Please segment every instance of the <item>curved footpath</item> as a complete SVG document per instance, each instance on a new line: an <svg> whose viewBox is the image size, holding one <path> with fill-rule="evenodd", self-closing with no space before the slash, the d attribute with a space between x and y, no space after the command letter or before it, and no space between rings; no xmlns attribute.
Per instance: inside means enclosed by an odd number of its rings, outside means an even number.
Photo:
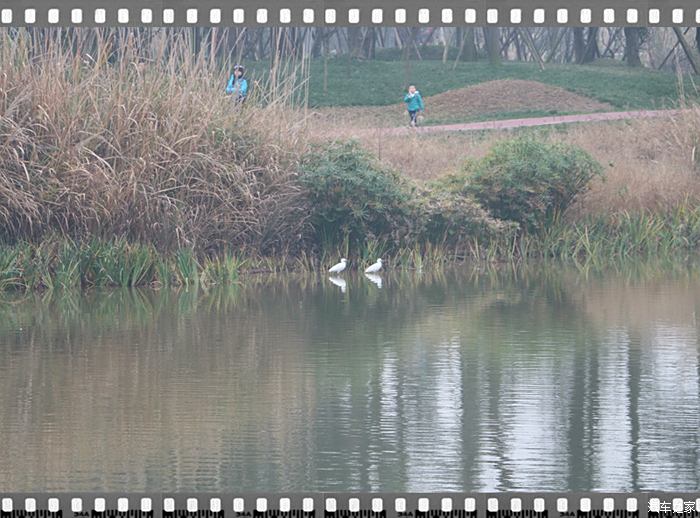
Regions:
<svg viewBox="0 0 700 518"><path fill-rule="evenodd" d="M479 122L430 126L424 126L416 128L405 127L397 128L378 128L374 130L387 135L395 135L410 134L411 132L420 133L461 132L506 129L525 127L542 126L583 122L609 121L648 118L678 115L682 110L675 110L650 110L609 112L556 116L515 119L498 120Z"/></svg>

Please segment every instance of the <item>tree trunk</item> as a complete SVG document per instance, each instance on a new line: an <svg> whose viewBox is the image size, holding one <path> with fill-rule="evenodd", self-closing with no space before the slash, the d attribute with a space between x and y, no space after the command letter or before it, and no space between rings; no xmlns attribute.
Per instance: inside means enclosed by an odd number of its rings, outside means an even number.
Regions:
<svg viewBox="0 0 700 518"><path fill-rule="evenodd" d="M402 60L404 63L404 88L407 88L411 79L411 64L410 60L411 48L411 41L412 35L408 35L406 41L402 50Z"/></svg>
<svg viewBox="0 0 700 518"><path fill-rule="evenodd" d="M312 43L311 54L313 58L318 58L322 56L322 50L323 44L325 39L324 28L320 27L320 28L314 30Z"/></svg>
<svg viewBox="0 0 700 518"><path fill-rule="evenodd" d="M322 37L322 43L323 65L323 91L325 95L328 90L328 43L325 37ZM321 31L325 32L325 29L321 29ZM325 36L325 34L322 35Z"/></svg>
<svg viewBox="0 0 700 518"><path fill-rule="evenodd" d="M699 52L700 50L700 27L698 27L696 28L695 37L695 42L696 48Z"/></svg>
<svg viewBox="0 0 700 518"><path fill-rule="evenodd" d="M550 44L550 52L546 60L547 64L553 61L557 54L558 49L567 32L567 28L561 28L557 29L558 33L555 40ZM565 50L565 61L566 59L566 48Z"/></svg>
<svg viewBox="0 0 700 518"><path fill-rule="evenodd" d="M469 27L465 29L464 37L464 41L463 60L465 61L472 62L477 61L478 56L475 41L475 31L473 27Z"/></svg>
<svg viewBox="0 0 700 518"><path fill-rule="evenodd" d="M519 61L526 61L527 57L522 47L520 39L520 35L515 30L514 33L513 40L516 52L516 59Z"/></svg>
<svg viewBox="0 0 700 518"><path fill-rule="evenodd" d="M624 58L628 66L634 67L638 67L642 66L640 55L641 29L636 27L624 27L625 41L625 45Z"/></svg>
<svg viewBox="0 0 700 518"><path fill-rule="evenodd" d="M490 64L498 64L501 62L500 49L500 29L496 27L484 28L484 33L489 60Z"/></svg>
<svg viewBox="0 0 700 518"><path fill-rule="evenodd" d="M369 27L364 37L363 42L363 57L370 59L374 59L376 50L376 29L373 27Z"/></svg>
<svg viewBox="0 0 700 518"><path fill-rule="evenodd" d="M616 50L614 46L621 30L624 30L621 28L616 28L612 34L610 35L609 40L602 54L602 58L609 54L610 57L614 59L616 54ZM638 31L637 35L638 37L637 47L639 48L641 41L641 35Z"/></svg>
<svg viewBox="0 0 700 518"><path fill-rule="evenodd" d="M573 41L574 59L576 63L582 63L584 59L585 47L584 33L584 29L580 27L575 27L573 30Z"/></svg>
<svg viewBox="0 0 700 518"><path fill-rule="evenodd" d="M583 63L589 63L593 61L600 56L597 39L599 27L588 27L586 46L586 50L583 56Z"/></svg>
<svg viewBox="0 0 700 518"><path fill-rule="evenodd" d="M395 36L395 40L396 44L399 49L403 50L404 46L398 27L394 27Z"/></svg>
<svg viewBox="0 0 700 518"><path fill-rule="evenodd" d="M350 27L347 29L347 33L349 52L350 57L360 57L362 53L362 45L363 41L362 34L362 29L359 27Z"/></svg>
<svg viewBox="0 0 700 518"><path fill-rule="evenodd" d="M700 66L697 62L690 46L687 42L684 35L679 28L675 26L672 28L686 56L692 67L695 74L700 74Z"/></svg>
<svg viewBox="0 0 700 518"><path fill-rule="evenodd" d="M447 63L449 51L449 40L451 39L451 35L446 35L444 26L441 29L441 34L443 45L443 53L442 60L443 64Z"/></svg>

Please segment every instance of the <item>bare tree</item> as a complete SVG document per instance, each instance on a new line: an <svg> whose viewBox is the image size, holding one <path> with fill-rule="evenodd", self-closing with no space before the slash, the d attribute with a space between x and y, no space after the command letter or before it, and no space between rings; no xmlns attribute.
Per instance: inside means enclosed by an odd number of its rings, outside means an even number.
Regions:
<svg viewBox="0 0 700 518"><path fill-rule="evenodd" d="M485 42L489 58L490 64L497 64L501 62L500 43L500 29L496 27L485 27L484 32Z"/></svg>
<svg viewBox="0 0 700 518"><path fill-rule="evenodd" d="M582 64L585 63L590 63L600 56L600 52L598 46L598 27L589 27L585 33L585 39L584 36L584 28L576 27L573 32L574 36L574 54L576 63Z"/></svg>
<svg viewBox="0 0 700 518"><path fill-rule="evenodd" d="M642 35L643 28L637 27L624 27L625 40L624 59L628 66L635 67L643 66L640 57L640 49L643 33Z"/></svg>

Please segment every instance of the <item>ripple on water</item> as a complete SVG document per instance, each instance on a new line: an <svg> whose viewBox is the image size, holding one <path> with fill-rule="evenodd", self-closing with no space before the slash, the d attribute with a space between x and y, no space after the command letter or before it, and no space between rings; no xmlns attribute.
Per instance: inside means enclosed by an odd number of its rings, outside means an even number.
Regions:
<svg viewBox="0 0 700 518"><path fill-rule="evenodd" d="M13 314L0 321L0 445L8 461L0 464L0 486L14 492L33 489L60 490L178 490L368 490L384 491L697 489L700 416L699 352L695 308L699 282L669 279L634 283L618 278L580 280L567 274L535 274L533 278L420 277L419 282L385 275L381 290L349 276L346 294L334 286L304 282L241 288L235 295L149 292L138 298L117 292L105 297L90 295L71 302L71 308L37 298L4 310Z"/></svg>

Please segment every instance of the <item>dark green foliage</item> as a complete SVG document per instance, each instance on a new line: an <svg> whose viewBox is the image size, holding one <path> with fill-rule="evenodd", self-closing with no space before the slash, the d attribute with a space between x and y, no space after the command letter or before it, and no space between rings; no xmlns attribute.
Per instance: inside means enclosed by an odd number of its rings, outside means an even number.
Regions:
<svg viewBox="0 0 700 518"><path fill-rule="evenodd" d="M417 198L416 214L415 221L421 224L421 241L450 245L454 246L475 239L479 241L503 238L507 238L515 233L517 225L495 219L475 201L473 197L442 182L435 182L429 189L425 189L420 192Z"/></svg>
<svg viewBox="0 0 700 518"><path fill-rule="evenodd" d="M409 209L410 189L399 176L381 167L377 161L353 142L327 145L312 152L303 162L300 180L308 195L312 212L311 220L316 236L315 242L335 246L345 242L352 247L359 247L368 241L381 239L398 245L409 224Z"/></svg>
<svg viewBox="0 0 700 518"><path fill-rule="evenodd" d="M586 191L592 178L602 174L602 168L588 153L574 146L558 143L549 143L525 137L497 143L483 160L469 162L465 168L466 180L464 191L472 196L496 218L518 222L524 230L530 232L539 231L558 214L563 213L576 196Z"/></svg>
<svg viewBox="0 0 700 518"><path fill-rule="evenodd" d="M468 243L488 241L511 237L518 226L510 222L499 221L482 208L473 196L463 189L464 179L456 186L455 179L434 183L427 187L417 188L396 174L381 167L372 156L352 142L331 144L316 150L304 161L300 178L303 187L310 199L311 219L315 232L313 243L322 249L345 248L347 253L366 248L366 244L380 242L387 252L395 251L402 247L412 247L430 243L464 249Z"/></svg>

